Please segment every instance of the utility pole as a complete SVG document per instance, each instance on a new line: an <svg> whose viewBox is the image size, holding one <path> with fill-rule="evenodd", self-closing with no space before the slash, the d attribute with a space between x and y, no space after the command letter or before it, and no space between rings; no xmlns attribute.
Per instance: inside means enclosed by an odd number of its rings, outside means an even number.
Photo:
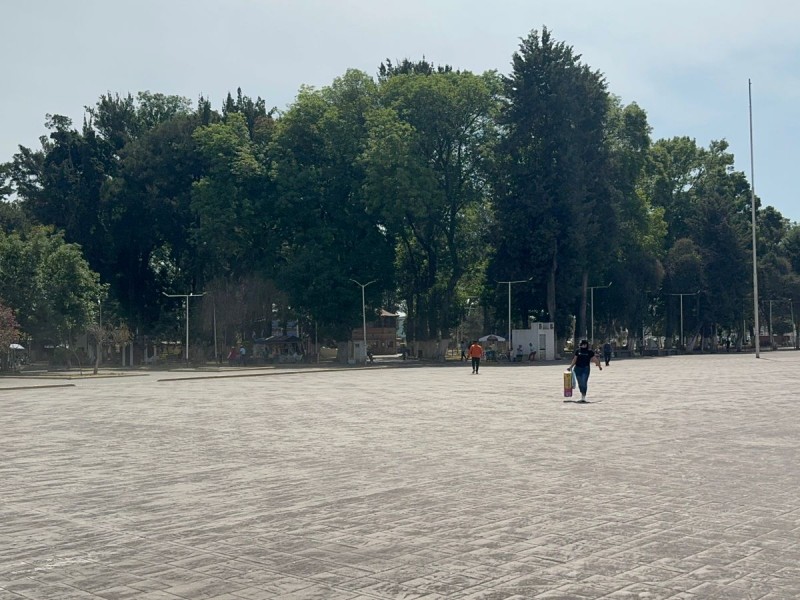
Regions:
<svg viewBox="0 0 800 600"><path fill-rule="evenodd" d="M378 280L373 280L365 284L361 284L361 283L351 278L349 279L361 287L362 297L362 323L363 339L365 358L366 363L367 351L366 321L365 318L365 288Z"/></svg>
<svg viewBox="0 0 800 600"><path fill-rule="evenodd" d="M700 294L699 289L697 292L691 293L669 293L668 295L680 297L680 342L682 349L685 349L684 332L683 309L683 296L692 296Z"/></svg>
<svg viewBox="0 0 800 600"><path fill-rule="evenodd" d="M185 327L186 331L185 354L185 359L188 366L189 360L189 298L197 297L201 297L205 295L205 292L198 294L188 293L190 294L169 294L162 292L165 297L179 297L185 299L185 320L186 322Z"/></svg>
<svg viewBox="0 0 800 600"><path fill-rule="evenodd" d="M512 337L511 308L511 285L517 283L523 283L531 281L533 277L531 277L525 280L503 281L498 281L495 283L502 284L508 284L508 332L507 343L509 352L513 349L512 342Z"/></svg>

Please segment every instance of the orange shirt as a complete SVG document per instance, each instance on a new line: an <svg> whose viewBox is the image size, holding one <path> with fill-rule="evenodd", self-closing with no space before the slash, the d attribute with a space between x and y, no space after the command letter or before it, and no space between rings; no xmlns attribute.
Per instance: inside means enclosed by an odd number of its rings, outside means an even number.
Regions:
<svg viewBox="0 0 800 600"><path fill-rule="evenodd" d="M476 343L471 345L468 352L468 356L471 358L481 358L483 353L483 348L478 344Z"/></svg>

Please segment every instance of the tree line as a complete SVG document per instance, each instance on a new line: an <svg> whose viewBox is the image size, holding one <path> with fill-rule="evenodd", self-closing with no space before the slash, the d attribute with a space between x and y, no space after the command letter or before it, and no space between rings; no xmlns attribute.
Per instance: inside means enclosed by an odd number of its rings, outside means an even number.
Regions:
<svg viewBox="0 0 800 600"><path fill-rule="evenodd" d="M494 71L477 74L420 60L381 63L375 77L350 69L321 90L303 86L286 110L268 109L265 99L230 93L218 110L202 95L197 101L156 93L106 94L86 110L80 128L63 115L49 115L39 148L22 147L0 171L0 308L14 313L1 321L39 340L67 344L104 314L104 320L154 339L181 339L183 308L167 294L206 293L197 301L195 336L208 340L213 322L227 341L271 334L272 322L295 321L325 340L348 340L361 321L361 288L351 280L377 282L365 288L368 307L404 310L408 341L423 341L524 326L532 319L554 322L560 343L593 327L599 336L642 340L647 333L674 339L679 327L697 340L731 336L739 343L752 332L751 189L723 138L703 147L689 137L653 140L645 109L612 95L603 75L544 27L521 40L507 76ZM778 333L795 330L793 303L800 299L800 230L772 207L756 205L760 292L766 324L767 305L781 315L768 322Z"/></svg>

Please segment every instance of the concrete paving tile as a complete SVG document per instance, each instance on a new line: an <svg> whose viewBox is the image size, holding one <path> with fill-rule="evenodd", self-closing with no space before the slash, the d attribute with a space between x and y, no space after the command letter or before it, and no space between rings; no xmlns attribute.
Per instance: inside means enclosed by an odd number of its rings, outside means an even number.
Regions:
<svg viewBox="0 0 800 600"><path fill-rule="evenodd" d="M297 592L285 594L281 596L281 600L351 600L355 597L354 593L347 591L330 588L326 586L315 585L301 590Z"/></svg>
<svg viewBox="0 0 800 600"><path fill-rule="evenodd" d="M233 593L240 589L244 589L246 585L237 585L228 580L222 580L214 578L204 578L198 577L189 582L171 587L164 590L165 592L173 594L177 596L194 600L204 600L228 593Z"/></svg>
<svg viewBox="0 0 800 600"><path fill-rule="evenodd" d="M271 600L280 597L279 594L273 591L268 591L258 587L248 587L240 589L233 593L231 593L234 597L246 600Z"/></svg>
<svg viewBox="0 0 800 600"><path fill-rule="evenodd" d="M601 597L605 599L623 600L627 599L638 600L645 597L649 600L663 600L674 597L679 590L670 589L641 583L634 583L624 588L606 594Z"/></svg>
<svg viewBox="0 0 800 600"><path fill-rule="evenodd" d="M93 594L106 600L119 600L138 599L142 594L142 590L136 588L118 585L113 587L94 591Z"/></svg>

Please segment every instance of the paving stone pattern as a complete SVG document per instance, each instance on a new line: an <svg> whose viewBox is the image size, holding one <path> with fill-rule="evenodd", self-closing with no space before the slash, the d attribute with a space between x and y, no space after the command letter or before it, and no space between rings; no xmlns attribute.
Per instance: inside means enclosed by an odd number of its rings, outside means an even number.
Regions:
<svg viewBox="0 0 800 600"><path fill-rule="evenodd" d="M562 364L485 365L477 376L464 364L420 367L248 372L251 377L188 378L192 373L70 380L72 387L9 389L42 384L43 380L3 378L0 387L0 600L38 599L255 600L482 599L784 599L800 597L800 394L800 352L617 360L601 373L592 368L588 397L602 402L585 405L562 402Z"/></svg>

